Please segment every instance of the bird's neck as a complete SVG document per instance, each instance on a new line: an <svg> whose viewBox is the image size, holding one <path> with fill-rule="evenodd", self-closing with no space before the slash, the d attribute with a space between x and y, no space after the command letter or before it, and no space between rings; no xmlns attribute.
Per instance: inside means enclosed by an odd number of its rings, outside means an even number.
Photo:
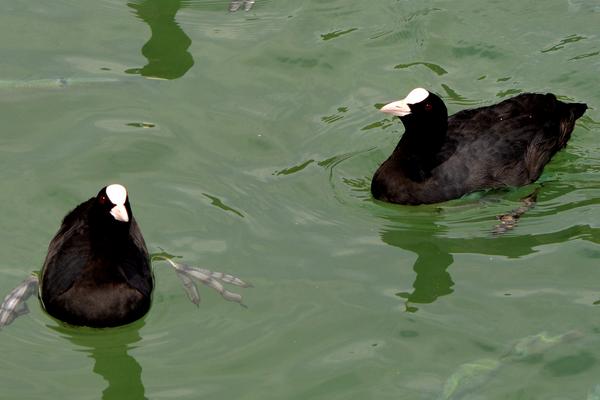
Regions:
<svg viewBox="0 0 600 400"><path fill-rule="evenodd" d="M405 127L405 132L398 144L397 149L402 151L404 156L416 155L417 156L424 156L438 152L445 141L447 136L447 129L448 125L446 115L445 117L434 120L416 120L410 119L402 120Z"/></svg>
<svg viewBox="0 0 600 400"><path fill-rule="evenodd" d="M424 180L429 176L432 169L439 165L438 155L447 138L447 119L428 123L415 123L412 121L403 121L405 128L405 132L399 142L391 157L393 161L400 164L413 180L418 181Z"/></svg>
<svg viewBox="0 0 600 400"><path fill-rule="evenodd" d="M93 242L99 247L95 250L108 250L113 251L120 250L126 246L129 232L129 223L114 222L114 223L96 225L90 232L93 237Z"/></svg>

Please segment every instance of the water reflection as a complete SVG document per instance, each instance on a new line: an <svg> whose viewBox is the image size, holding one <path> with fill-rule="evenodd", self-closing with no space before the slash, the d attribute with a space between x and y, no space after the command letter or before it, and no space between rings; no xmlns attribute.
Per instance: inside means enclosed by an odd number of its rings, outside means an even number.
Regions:
<svg viewBox="0 0 600 400"><path fill-rule="evenodd" d="M144 323L139 321L134 324L119 328L103 329L80 328L70 327L60 325L51 327L73 343L78 350L88 354L95 362L93 371L109 383L102 393L102 400L119 400L123 399L134 400L146 399L145 390L141 378L142 369L139 363L128 353L141 338L138 331L143 327Z"/></svg>
<svg viewBox="0 0 600 400"><path fill-rule="evenodd" d="M381 238L385 243L411 251L417 255L413 268L416 274L412 292L397 293L399 297L406 299L406 310L413 312L418 309L410 305L411 303L426 304L434 302L439 297L453 293L452 287L454 284L447 270L454 260L451 254L444 245L440 237L443 233L443 228L437 225L434 219L423 218L419 220L419 225L414 227L406 227L402 229L385 228L381 233Z"/></svg>
<svg viewBox="0 0 600 400"><path fill-rule="evenodd" d="M185 3L180 0L142 0L128 3L128 7L132 8L138 17L149 25L151 32L151 37L142 48L142 54L147 58L148 62L145 67L129 69L124 72L132 74L139 74L146 77L165 79L176 79L184 75L194 64L194 60L188 49L191 44L191 40L176 22L175 17L178 11Z"/></svg>
<svg viewBox="0 0 600 400"><path fill-rule="evenodd" d="M454 283L448 270L454 261L453 254L479 254L517 258L534 253L539 246L562 243L575 239L584 240L600 244L600 230L587 225L577 225L549 233L539 234L493 236L484 233L478 237L460 238L446 237L447 227L439 224L440 214L432 210L430 213L413 216L414 222L404 214L384 217L392 223L380 231L382 242L416 253L417 257L413 267L416 274L412 292L404 292L396 294L406 300L406 311L413 312L419 310L411 304L426 304L434 302L437 298L452 293Z"/></svg>

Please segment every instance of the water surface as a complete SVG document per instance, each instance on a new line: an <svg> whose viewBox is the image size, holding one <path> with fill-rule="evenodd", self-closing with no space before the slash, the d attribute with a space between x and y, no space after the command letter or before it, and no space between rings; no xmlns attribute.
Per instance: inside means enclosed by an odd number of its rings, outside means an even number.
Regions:
<svg viewBox="0 0 600 400"><path fill-rule="evenodd" d="M41 267L48 243L66 212L108 183L118 181L128 187L133 208L151 251L167 250L193 265L234 273L256 286L244 292L247 310L202 287L199 308L188 301L174 272L156 263L157 286L152 311L140 322L111 331L62 327L30 300L30 313L0 333L0 387L5 398L120 399L194 399L212 397L246 399L520 399L585 399L600 383L600 178L599 135L600 6L593 0L552 0L541 3L514 1L258 1L250 12L229 13L226 0L104 0L91 3L63 0L52 2L16 0L0 4L0 117L4 123L0 137L0 201L5 209L0 234L0 293L7 293L31 271ZM522 218L515 230L494 237L495 216L520 206L518 201L540 185L474 196L438 205L410 207L373 202L368 191L371 174L393 149L404 128L377 111L376 105L400 98L419 85L441 94L451 111L495 102L523 91L553 92L567 100L586 102L591 107L577 125L568 147L555 157L542 176L539 203ZM576 331L575 340L557 340L525 357L511 357L513 346L542 333L554 337Z"/></svg>

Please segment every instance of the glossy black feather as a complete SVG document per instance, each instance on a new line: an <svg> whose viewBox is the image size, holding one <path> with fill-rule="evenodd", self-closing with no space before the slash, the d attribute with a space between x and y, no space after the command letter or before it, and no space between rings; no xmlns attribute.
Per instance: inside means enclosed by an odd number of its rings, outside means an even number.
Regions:
<svg viewBox="0 0 600 400"><path fill-rule="evenodd" d="M375 199L402 204L419 204L440 202L460 197L465 194L484 189L526 185L538 179L544 167L556 152L566 146L574 127L575 120L583 115L587 107L585 104L560 102L553 94L522 94L492 106L461 111L448 118L446 108L441 99L432 93L422 102L410 106L411 114L400 117L406 129L404 134L391 156L382 164L373 176L371 190Z"/></svg>
<svg viewBox="0 0 600 400"><path fill-rule="evenodd" d="M116 221L110 213L110 207L99 203L97 196L79 205L65 217L59 230L50 243L47 256L43 266L41 275L40 296L46 311L54 317L70 324L97 327L105 327L123 325L134 321L145 315L150 306L153 287L153 279L149 256L140 230L132 215L128 200L126 205L129 216L129 222Z"/></svg>

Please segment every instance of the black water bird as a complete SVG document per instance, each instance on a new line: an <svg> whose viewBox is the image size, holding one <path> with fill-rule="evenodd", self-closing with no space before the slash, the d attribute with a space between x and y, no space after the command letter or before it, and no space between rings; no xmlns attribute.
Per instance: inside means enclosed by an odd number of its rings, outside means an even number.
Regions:
<svg viewBox="0 0 600 400"><path fill-rule="evenodd" d="M150 308L153 286L153 277L149 255L140 228L133 217L126 189L122 185L114 184L101 189L97 196L82 203L64 217L61 227L50 243L40 278L40 298L45 309L51 316L73 325L96 327L109 327L127 324L144 316Z"/></svg>
<svg viewBox="0 0 600 400"><path fill-rule="evenodd" d="M197 306L201 302L197 283L208 286L220 294L225 300L238 303L244 307L241 295L226 289L224 284L245 288L253 286L231 274L191 266L173 259L179 257L163 252L149 255L142 234L136 221L133 217L126 189L122 185L114 184L104 188L94 197L82 203L64 217L61 227L50 243L45 261L40 273L32 273L4 297L0 306L0 330L9 325L17 318L28 313L27 299L37 292L42 305L49 314L57 319L72 325L102 328L124 325L137 320L146 314L151 305L154 282L151 266L151 261L164 261L170 265L182 282L188 299Z"/></svg>
<svg viewBox="0 0 600 400"><path fill-rule="evenodd" d="M435 203L457 198L465 194L484 189L501 188L526 185L538 179L546 165L555 153L565 147L571 135L576 120L581 117L587 108L586 104L561 102L552 94L525 93L490 106L461 111L449 117L444 102L436 95L422 88L418 88L411 91L405 99L385 105L380 111L399 117L405 127L405 132L392 154L378 169L372 178L371 189L374 198L388 202L413 205Z"/></svg>

